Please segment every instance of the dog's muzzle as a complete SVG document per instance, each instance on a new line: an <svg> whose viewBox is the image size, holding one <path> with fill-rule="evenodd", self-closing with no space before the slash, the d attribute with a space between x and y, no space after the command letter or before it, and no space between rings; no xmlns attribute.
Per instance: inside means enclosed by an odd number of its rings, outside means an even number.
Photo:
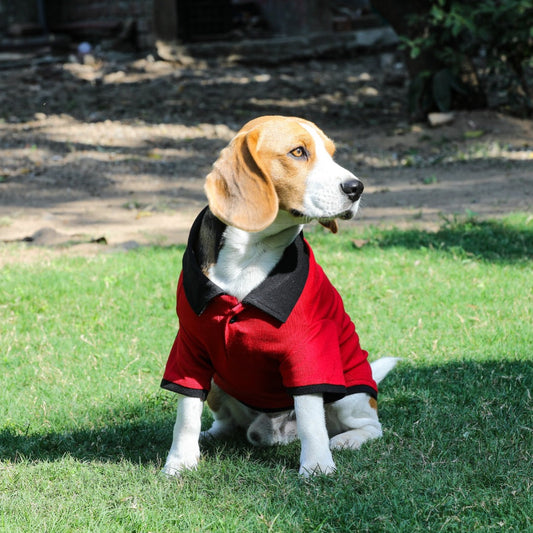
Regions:
<svg viewBox="0 0 533 533"><path fill-rule="evenodd" d="M364 189L364 185L360 180L356 179L351 179L344 182L340 185L341 189L346 196L354 203L359 200L362 194Z"/></svg>

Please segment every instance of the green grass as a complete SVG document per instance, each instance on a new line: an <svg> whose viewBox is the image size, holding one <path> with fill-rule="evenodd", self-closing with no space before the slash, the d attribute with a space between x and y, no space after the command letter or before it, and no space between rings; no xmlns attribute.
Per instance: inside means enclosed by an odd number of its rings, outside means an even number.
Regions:
<svg viewBox="0 0 533 533"><path fill-rule="evenodd" d="M532 531L533 427L532 406L533 366L532 287L533 221L523 214L502 221L481 222L474 219L446 221L438 233L368 229L358 233L343 230L336 237L313 228L307 233L315 254L342 294L365 347L374 359L384 354L402 357L403 361L381 385L380 412L385 437L356 452L336 452L337 474L305 481L297 476L299 445L256 450L241 440L207 444L199 468L172 481L158 474L170 445L176 396L157 388L176 329L174 294L183 248L150 248L89 258L59 258L39 264L7 266L0 273L0 532L52 531L137 532L200 531L254 532L421 531ZM360 248L353 246L352 239L368 241Z"/></svg>

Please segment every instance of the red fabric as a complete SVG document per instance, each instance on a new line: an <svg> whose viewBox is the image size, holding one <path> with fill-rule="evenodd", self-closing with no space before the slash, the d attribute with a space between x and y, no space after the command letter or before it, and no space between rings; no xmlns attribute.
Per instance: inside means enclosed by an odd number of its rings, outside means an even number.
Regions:
<svg viewBox="0 0 533 533"><path fill-rule="evenodd" d="M286 409L293 406L292 395L310 392L322 392L334 399L342 397L350 387L365 385L377 391L367 359L367 352L361 349L355 327L344 309L341 297L329 281L309 249L309 272L305 286L287 321L283 323L251 305L243 304L233 297L225 294L214 297L200 317L193 311L188 302L183 289L183 275L180 276L177 292L177 309L180 327L166 366L163 380L179 386L179 392L197 396L199 390L208 391L212 378L226 392L247 405L264 410Z"/></svg>

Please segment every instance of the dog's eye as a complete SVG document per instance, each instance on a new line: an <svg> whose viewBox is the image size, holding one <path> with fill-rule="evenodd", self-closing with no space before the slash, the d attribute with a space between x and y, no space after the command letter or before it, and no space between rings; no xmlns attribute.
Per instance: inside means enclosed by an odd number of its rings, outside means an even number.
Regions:
<svg viewBox="0 0 533 533"><path fill-rule="evenodd" d="M307 152L304 147L300 146L290 151L289 154L293 157L297 159L307 158L308 156Z"/></svg>

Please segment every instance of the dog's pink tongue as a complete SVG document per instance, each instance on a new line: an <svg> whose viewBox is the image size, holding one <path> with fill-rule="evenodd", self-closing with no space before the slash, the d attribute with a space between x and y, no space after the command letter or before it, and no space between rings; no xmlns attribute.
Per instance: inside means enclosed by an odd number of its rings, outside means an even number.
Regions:
<svg viewBox="0 0 533 533"><path fill-rule="evenodd" d="M319 223L326 228L330 230L334 234L338 232L338 225L336 219L331 219L333 220L324 220L326 221L319 220Z"/></svg>

